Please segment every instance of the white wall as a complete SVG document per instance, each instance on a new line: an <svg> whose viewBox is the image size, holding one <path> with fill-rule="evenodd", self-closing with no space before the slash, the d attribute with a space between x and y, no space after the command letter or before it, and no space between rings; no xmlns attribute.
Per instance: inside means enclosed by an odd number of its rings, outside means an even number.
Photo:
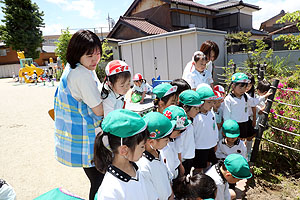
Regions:
<svg viewBox="0 0 300 200"><path fill-rule="evenodd" d="M0 78L5 78L12 77L12 72L14 72L17 77L20 68L20 64L9 64L7 65L0 65Z"/></svg>

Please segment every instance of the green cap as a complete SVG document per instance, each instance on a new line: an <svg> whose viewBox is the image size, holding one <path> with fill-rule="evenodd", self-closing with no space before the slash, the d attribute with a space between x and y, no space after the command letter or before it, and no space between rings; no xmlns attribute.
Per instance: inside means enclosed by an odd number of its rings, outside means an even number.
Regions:
<svg viewBox="0 0 300 200"><path fill-rule="evenodd" d="M207 199L203 199L206 200L215 200L213 198L209 198Z"/></svg>
<svg viewBox="0 0 300 200"><path fill-rule="evenodd" d="M179 96L179 100L182 104L190 106L199 106L203 104L204 103L201 99L198 93L193 90L186 90L182 92Z"/></svg>
<svg viewBox="0 0 300 200"><path fill-rule="evenodd" d="M101 127L103 131L122 138L125 138L133 136L145 130L147 126L146 122L143 119L140 115L132 111L125 109L120 109L109 112L109 113L103 120L101 126Z"/></svg>
<svg viewBox="0 0 300 200"><path fill-rule="evenodd" d="M168 95L176 92L177 90L177 86L172 86L171 84L167 83L163 83L161 84L157 85L159 86L154 87L153 91L153 94L157 95L156 96L156 97L161 98Z"/></svg>
<svg viewBox="0 0 300 200"><path fill-rule="evenodd" d="M226 157L224 162L226 169L230 172L233 177L240 179L248 179L252 177L252 175L250 171L250 168L247 161L242 155L238 154L231 154Z"/></svg>
<svg viewBox="0 0 300 200"><path fill-rule="evenodd" d="M152 139L159 139L171 134L174 128L175 124L172 124L170 120L165 116L162 114L158 112L152 112L148 113L143 117L145 121L147 124L147 128L150 134L149 138Z"/></svg>
<svg viewBox="0 0 300 200"><path fill-rule="evenodd" d="M211 87L208 87L205 86L198 88L196 92L199 94L201 100L215 100L216 98L216 97Z"/></svg>
<svg viewBox="0 0 300 200"><path fill-rule="evenodd" d="M227 120L223 123L222 127L223 131L226 136L226 137L231 138L235 138L239 136L240 134L240 129L238 124L237 121L233 120Z"/></svg>
<svg viewBox="0 0 300 200"><path fill-rule="evenodd" d="M168 107L163 111L163 113L170 121L171 119L171 123L175 125L175 130L184 130L187 126L191 124L191 122L188 118L186 114L186 113L183 108L173 105L172 105Z"/></svg>
<svg viewBox="0 0 300 200"><path fill-rule="evenodd" d="M242 73L236 73L232 75L231 80L233 83L249 83L251 82L246 74Z"/></svg>

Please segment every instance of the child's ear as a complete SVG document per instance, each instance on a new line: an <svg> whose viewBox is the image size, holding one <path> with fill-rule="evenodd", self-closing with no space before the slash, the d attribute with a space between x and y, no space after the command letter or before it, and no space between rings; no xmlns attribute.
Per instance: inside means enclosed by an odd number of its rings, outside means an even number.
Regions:
<svg viewBox="0 0 300 200"><path fill-rule="evenodd" d="M158 105L160 107L164 107L165 105L165 103L161 100L159 100Z"/></svg>
<svg viewBox="0 0 300 200"><path fill-rule="evenodd" d="M153 146L153 145L155 142L155 140L153 139L147 139L147 142L146 143Z"/></svg>
<svg viewBox="0 0 300 200"><path fill-rule="evenodd" d="M121 145L123 146L119 146L118 149L119 154L123 156L127 156L128 152L128 148L129 149L126 145Z"/></svg>

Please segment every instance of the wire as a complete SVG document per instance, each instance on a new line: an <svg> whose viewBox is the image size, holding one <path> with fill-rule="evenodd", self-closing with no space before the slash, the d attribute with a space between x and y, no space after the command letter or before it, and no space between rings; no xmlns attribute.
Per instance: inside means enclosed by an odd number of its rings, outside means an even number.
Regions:
<svg viewBox="0 0 300 200"><path fill-rule="evenodd" d="M276 88L278 89L286 91L295 92L299 92L300 94L300 91L291 89L290 89Z"/></svg>
<svg viewBox="0 0 300 200"><path fill-rule="evenodd" d="M225 81L229 79L224 79L219 77L216 79L221 80Z"/></svg>
<svg viewBox="0 0 300 200"><path fill-rule="evenodd" d="M225 74L221 74L217 73L218 76L228 76Z"/></svg>
<svg viewBox="0 0 300 200"><path fill-rule="evenodd" d="M295 151L300 152L300 150L296 149L292 147L287 146L280 143L274 142L276 141L269 140L265 138L260 138L267 141L271 143L273 143L279 146L290 149Z"/></svg>
<svg viewBox="0 0 300 200"><path fill-rule="evenodd" d="M269 125L267 126L269 127L276 130L284 132L290 134L297 136L300 136L300 134L298 134L288 131L282 129Z"/></svg>
<svg viewBox="0 0 300 200"><path fill-rule="evenodd" d="M296 107L300 108L300 106L299 105L295 105L282 102L273 100L273 102L280 104L288 105L289 106Z"/></svg>
<svg viewBox="0 0 300 200"><path fill-rule="evenodd" d="M294 121L299 122L300 122L300 121L296 119L290 118L280 115L276 113L272 113L272 114L277 116L283 118Z"/></svg>

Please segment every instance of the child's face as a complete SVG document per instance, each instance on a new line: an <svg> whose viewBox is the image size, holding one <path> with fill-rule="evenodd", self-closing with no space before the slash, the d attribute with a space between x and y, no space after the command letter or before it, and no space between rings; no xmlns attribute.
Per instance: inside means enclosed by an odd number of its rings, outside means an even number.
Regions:
<svg viewBox="0 0 300 200"><path fill-rule="evenodd" d="M121 95L125 95L128 91L130 88L130 78L126 79L117 79L117 80L113 86L112 87L113 91L118 94Z"/></svg>
<svg viewBox="0 0 300 200"><path fill-rule="evenodd" d="M167 145L169 141L169 137L164 137L166 138L158 139L154 140L153 143L153 148L160 150L162 149Z"/></svg>
<svg viewBox="0 0 300 200"><path fill-rule="evenodd" d="M211 51L210 52L210 53L207 57L208 60L211 61L215 61L216 60L215 53L213 50Z"/></svg>
<svg viewBox="0 0 300 200"><path fill-rule="evenodd" d="M203 106L202 104L202 108L206 111L210 111L213 107L215 103L215 100L205 100Z"/></svg>
<svg viewBox="0 0 300 200"><path fill-rule="evenodd" d="M219 100L215 100L215 103L213 107L215 108L213 109L217 111L220 107L223 100L223 99Z"/></svg>
<svg viewBox="0 0 300 200"><path fill-rule="evenodd" d="M246 92L250 91L251 87L252 89L253 84L252 83L248 83L248 84L246 88Z"/></svg>
<svg viewBox="0 0 300 200"><path fill-rule="evenodd" d="M200 59L199 61L195 63L195 69L200 72L203 72L206 68L207 61L203 59Z"/></svg>
<svg viewBox="0 0 300 200"><path fill-rule="evenodd" d="M195 118L198 113L199 113L200 109L200 107L198 107L192 106L191 108L187 113L187 115L191 118Z"/></svg>
<svg viewBox="0 0 300 200"><path fill-rule="evenodd" d="M249 84L245 83L236 83L238 84L233 84L233 90L235 94L235 95L240 96L242 96L246 91L247 85Z"/></svg>
<svg viewBox="0 0 300 200"><path fill-rule="evenodd" d="M139 87L142 85L142 81L134 81L134 84Z"/></svg>
<svg viewBox="0 0 300 200"><path fill-rule="evenodd" d="M98 49L96 50L90 55L84 54L85 55L81 56L80 61L81 65L82 65L86 68L90 70L95 70L97 65L99 62L101 57L100 50Z"/></svg>
<svg viewBox="0 0 300 200"><path fill-rule="evenodd" d="M239 138L232 138L226 137L226 140L228 144L232 144Z"/></svg>
<svg viewBox="0 0 300 200"><path fill-rule="evenodd" d="M231 175L230 172L227 171L226 175L225 176L224 175L225 179L229 182L227 183L234 184L241 180L241 179L236 178Z"/></svg>
<svg viewBox="0 0 300 200"><path fill-rule="evenodd" d="M257 90L258 95L261 96L265 95L267 92L268 91L262 92L261 90Z"/></svg>
<svg viewBox="0 0 300 200"><path fill-rule="evenodd" d="M184 130L173 130L173 131L170 136L170 138L174 139L180 136L183 131L184 133Z"/></svg>
<svg viewBox="0 0 300 200"><path fill-rule="evenodd" d="M135 148L134 152L129 151L128 154L128 160L133 161L131 162L136 162L141 158L143 153L145 150L145 141L141 141Z"/></svg>
<svg viewBox="0 0 300 200"><path fill-rule="evenodd" d="M162 108L164 108L161 110L163 110L168 107L172 105L177 105L177 96L176 95L172 95L168 100L166 104L162 101L159 102L162 102L158 105Z"/></svg>

